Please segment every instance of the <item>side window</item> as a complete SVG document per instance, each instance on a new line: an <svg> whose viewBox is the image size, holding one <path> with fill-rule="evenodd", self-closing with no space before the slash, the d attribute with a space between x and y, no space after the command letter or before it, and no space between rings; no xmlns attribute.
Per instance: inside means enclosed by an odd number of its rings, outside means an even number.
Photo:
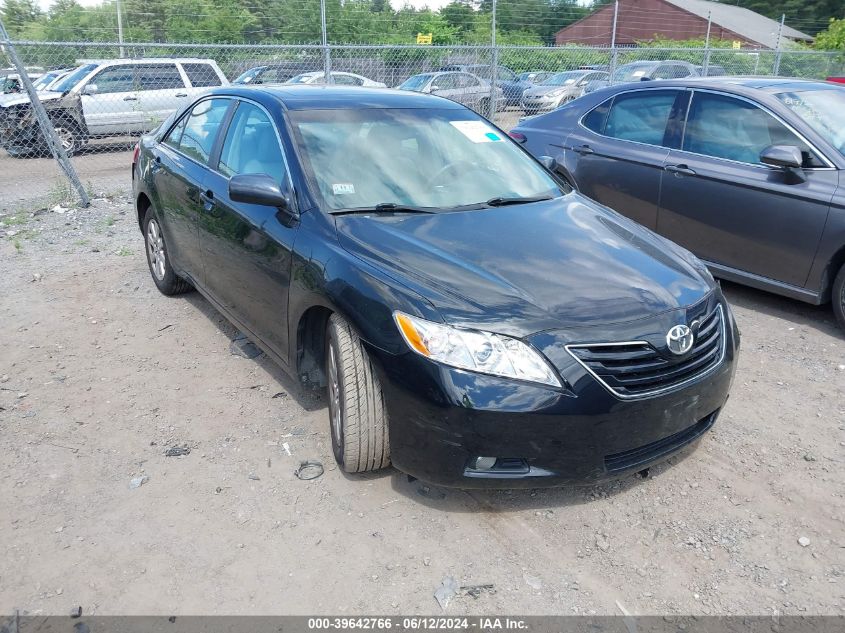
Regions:
<svg viewBox="0 0 845 633"><path fill-rule="evenodd" d="M616 97L608 115L604 131L605 136L654 145L663 145L668 120L677 94L675 90L666 90L658 91L651 90L624 94Z"/></svg>
<svg viewBox="0 0 845 633"><path fill-rule="evenodd" d="M436 77L434 83L437 87L438 90L449 90L454 89L458 86L457 79L457 74L444 74Z"/></svg>
<svg viewBox="0 0 845 633"><path fill-rule="evenodd" d="M240 102L231 122L223 146L218 167L219 171L228 177L240 174L267 174L281 183L285 176L285 166L281 149L275 128L268 116L261 108L247 102Z"/></svg>
<svg viewBox="0 0 845 633"><path fill-rule="evenodd" d="M332 76L334 83L338 85L351 85L358 86L362 85L363 81L355 77L354 76L336 73L333 73Z"/></svg>
<svg viewBox="0 0 845 633"><path fill-rule="evenodd" d="M675 66L671 65L661 65L656 68L652 76L653 79L658 79L662 80L669 79L676 77L675 70Z"/></svg>
<svg viewBox="0 0 845 633"><path fill-rule="evenodd" d="M682 149L690 152L752 164L760 164L759 157L762 151L771 145L793 145L801 149L806 167L822 165L810 152L809 147L792 132L772 116L752 103L727 96L700 92L694 92L684 133Z"/></svg>
<svg viewBox="0 0 845 633"><path fill-rule="evenodd" d="M138 66L138 73L137 78L138 90L145 91L184 88L184 82L175 64L162 64L158 65L148 64L142 64Z"/></svg>
<svg viewBox="0 0 845 633"><path fill-rule="evenodd" d="M162 142L178 150L180 142L188 117L189 116L183 116L179 122L172 128L170 132Z"/></svg>
<svg viewBox="0 0 845 633"><path fill-rule="evenodd" d="M609 112L610 106L612 100L608 100L596 107L583 118L583 125L588 129L599 134L603 134L608 112Z"/></svg>
<svg viewBox="0 0 845 633"><path fill-rule="evenodd" d="M207 163L209 157L217 135L220 124L231 101L227 99L208 99L196 104L188 117L178 148L185 154L201 163Z"/></svg>
<svg viewBox="0 0 845 633"><path fill-rule="evenodd" d="M94 76L88 83L97 86L97 94L109 94L123 92L130 92L134 90L134 68L130 65L120 65L105 69Z"/></svg>
<svg viewBox="0 0 845 633"><path fill-rule="evenodd" d="M464 73L458 77L458 83L459 87L466 88L473 88L478 87L479 83L477 79L474 76Z"/></svg>
<svg viewBox="0 0 845 633"><path fill-rule="evenodd" d="M506 67L497 66L497 76L499 80L510 81L515 81L516 77L514 73Z"/></svg>
<svg viewBox="0 0 845 633"><path fill-rule="evenodd" d="M182 63L182 66L190 82L193 87L213 87L221 85L221 81L218 75L210 64L202 63Z"/></svg>

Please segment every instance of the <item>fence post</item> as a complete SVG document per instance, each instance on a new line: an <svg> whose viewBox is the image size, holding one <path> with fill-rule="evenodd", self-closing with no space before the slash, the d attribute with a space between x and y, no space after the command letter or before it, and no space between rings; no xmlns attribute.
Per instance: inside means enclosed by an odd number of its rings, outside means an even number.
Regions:
<svg viewBox="0 0 845 633"><path fill-rule="evenodd" d="M778 76L780 67L781 59L781 41L783 28L785 20L785 14L782 14L777 34L776 49L775 59L772 73L774 76Z"/></svg>
<svg viewBox="0 0 845 633"><path fill-rule="evenodd" d="M121 0L116 0L117 22L118 30L119 50L119 54L120 58L125 58L124 40L123 31L122 17L121 6Z"/></svg>
<svg viewBox="0 0 845 633"><path fill-rule="evenodd" d="M82 207L88 207L90 203L89 197L76 172L64 148L56 135L55 130L43 105L39 98L22 62L19 57L1 20L0 21L0 42L18 73L20 82L25 88L38 123L47 145L55 159L72 185L78 193Z"/></svg>
<svg viewBox="0 0 845 633"><path fill-rule="evenodd" d="M497 4L496 0L492 0L491 25L492 23L491 38L491 59L492 63L490 79L491 78L490 94L487 117L492 121L496 113L496 104L498 91L497 88L497 78L498 52L496 38L496 8Z"/></svg>
<svg viewBox="0 0 845 633"><path fill-rule="evenodd" d="M333 84L333 79L331 73L331 58L330 49L328 43L326 12L325 0L320 0L321 24L321 34L323 54L324 80L326 84Z"/></svg>
<svg viewBox="0 0 845 633"><path fill-rule="evenodd" d="M610 81L608 82L612 85L614 81L614 76L617 65L617 56L616 41L618 17L618 11L619 5L618 0L615 0L614 5L613 21L611 39L611 55L609 69Z"/></svg>
<svg viewBox="0 0 845 633"><path fill-rule="evenodd" d="M712 12L708 12L708 20L706 36L705 43L705 49L703 63L702 68L703 72L703 76L708 76L709 65L710 61L710 43L712 20Z"/></svg>

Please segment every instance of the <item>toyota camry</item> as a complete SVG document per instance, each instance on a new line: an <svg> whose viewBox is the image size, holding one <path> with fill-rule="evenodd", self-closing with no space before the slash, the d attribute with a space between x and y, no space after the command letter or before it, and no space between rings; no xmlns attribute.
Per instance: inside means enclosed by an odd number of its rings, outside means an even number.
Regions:
<svg viewBox="0 0 845 633"><path fill-rule="evenodd" d="M711 428L727 400L740 342L731 310L707 269L691 253L574 191L498 129L466 107L437 96L401 91L342 87L262 86L216 89L191 104L138 144L132 166L135 204L153 282L167 296L196 289L291 375L328 392L328 427L336 460L346 472L361 472L389 466L430 482L459 487L532 487L597 480L642 470L691 444Z"/></svg>

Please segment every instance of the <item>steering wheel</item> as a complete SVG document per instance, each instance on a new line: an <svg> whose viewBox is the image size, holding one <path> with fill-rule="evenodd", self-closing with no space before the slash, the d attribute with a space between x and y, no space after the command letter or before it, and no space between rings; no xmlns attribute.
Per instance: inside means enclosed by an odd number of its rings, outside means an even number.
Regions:
<svg viewBox="0 0 845 633"><path fill-rule="evenodd" d="M439 170L430 178L426 181L426 187L435 187L439 185L446 184L439 182L445 175L462 167L472 169L476 169L475 165L465 160L459 160L448 164L447 164Z"/></svg>

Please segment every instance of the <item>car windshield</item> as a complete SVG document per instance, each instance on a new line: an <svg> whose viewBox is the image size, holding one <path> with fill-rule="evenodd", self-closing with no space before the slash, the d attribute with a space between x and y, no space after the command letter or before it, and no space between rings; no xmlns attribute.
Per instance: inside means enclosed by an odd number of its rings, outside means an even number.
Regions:
<svg viewBox="0 0 845 633"><path fill-rule="evenodd" d="M92 71L97 68L97 64L85 64L70 73L51 87L51 90L64 93L74 88L77 84L81 80Z"/></svg>
<svg viewBox="0 0 845 633"><path fill-rule="evenodd" d="M775 95L781 102L800 117L818 133L841 152L845 154L845 91L839 88L807 90L779 93Z"/></svg>
<svg viewBox="0 0 845 633"><path fill-rule="evenodd" d="M305 73L294 76L285 83L292 84L306 84L311 82L315 80L315 75L308 73ZM321 75L318 79L322 79Z"/></svg>
<svg viewBox="0 0 845 633"><path fill-rule="evenodd" d="M427 82L431 79L431 75L422 74L413 76L408 79L400 85L399 84L398 89L403 90L419 91L424 87Z"/></svg>
<svg viewBox="0 0 845 633"><path fill-rule="evenodd" d="M53 81L56 77L58 73L46 73L36 81L33 85L36 90L40 90L46 86Z"/></svg>
<svg viewBox="0 0 845 633"><path fill-rule="evenodd" d="M558 73L543 81L541 85L548 86L561 86L574 84L586 74L582 72L564 72L562 73Z"/></svg>
<svg viewBox="0 0 845 633"><path fill-rule="evenodd" d="M238 84L246 84L251 83L268 67L264 66L260 66L249 70L240 75L234 82Z"/></svg>
<svg viewBox="0 0 845 633"><path fill-rule="evenodd" d="M562 196L554 180L502 132L471 111L457 108L419 108L397 109L372 108L357 110L309 110L291 111L290 116L309 177L331 211L369 209L381 204L440 210L476 205L510 203L526 198Z"/></svg>
<svg viewBox="0 0 845 633"><path fill-rule="evenodd" d="M633 64L629 65L623 66L616 70L613 75L614 82L628 82L637 80L646 75L650 71L653 66L652 64Z"/></svg>

